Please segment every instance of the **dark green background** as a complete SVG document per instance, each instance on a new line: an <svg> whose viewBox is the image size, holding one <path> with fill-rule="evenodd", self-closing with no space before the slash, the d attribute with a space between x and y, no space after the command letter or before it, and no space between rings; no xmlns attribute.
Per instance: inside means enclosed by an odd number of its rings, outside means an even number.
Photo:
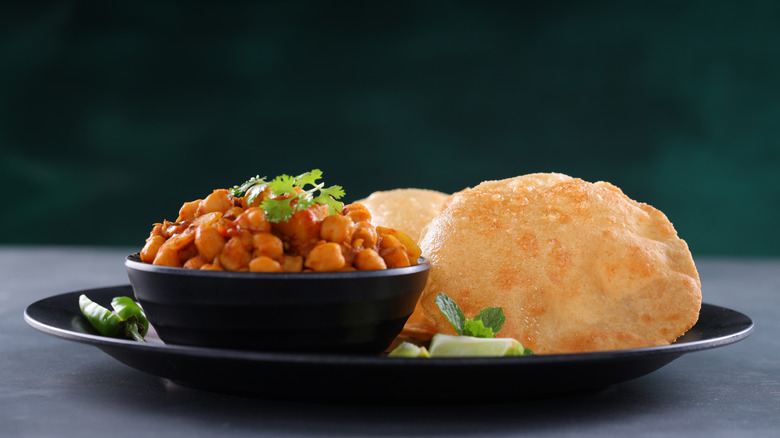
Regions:
<svg viewBox="0 0 780 438"><path fill-rule="evenodd" d="M174 218L181 202L205 196L212 188L233 186L254 175L298 174L316 167L324 170L326 183L343 185L351 201L383 188L420 187L451 192L480 182L540 171L558 171L587 180L610 180L635 199L650 203L666 213L696 255L779 256L780 236L776 227L780 204L780 2L687 1L633 2L427 2L423 1L332 3L324 2L120 2L1 2L0 6L0 244L98 244L141 245L153 222Z"/></svg>

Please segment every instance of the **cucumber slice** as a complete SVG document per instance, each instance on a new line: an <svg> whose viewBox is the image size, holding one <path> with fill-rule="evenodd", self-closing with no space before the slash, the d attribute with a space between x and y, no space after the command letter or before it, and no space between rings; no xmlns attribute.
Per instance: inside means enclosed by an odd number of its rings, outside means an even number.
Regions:
<svg viewBox="0 0 780 438"><path fill-rule="evenodd" d="M522 356L534 354L528 349L524 348L520 342L511 338L479 338L467 336L457 336L441 334L436 334L432 339L429 351L431 357L490 357L513 356Z"/></svg>

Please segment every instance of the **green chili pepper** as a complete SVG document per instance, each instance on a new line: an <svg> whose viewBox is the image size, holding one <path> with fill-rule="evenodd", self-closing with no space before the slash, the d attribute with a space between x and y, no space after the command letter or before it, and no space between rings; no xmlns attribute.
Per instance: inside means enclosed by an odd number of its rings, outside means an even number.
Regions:
<svg viewBox="0 0 780 438"><path fill-rule="evenodd" d="M111 301L114 312L90 300L84 293L79 297L79 306L82 313L93 327L103 336L128 338L141 342L145 342L144 336L148 331L149 323L143 310L130 297L116 297Z"/></svg>
<svg viewBox="0 0 780 438"><path fill-rule="evenodd" d="M113 298L111 304L115 312L122 320L126 320L134 316L137 318L136 324L137 324L139 333L144 337L148 331L149 323L144 311L140 307L132 298L125 296Z"/></svg>

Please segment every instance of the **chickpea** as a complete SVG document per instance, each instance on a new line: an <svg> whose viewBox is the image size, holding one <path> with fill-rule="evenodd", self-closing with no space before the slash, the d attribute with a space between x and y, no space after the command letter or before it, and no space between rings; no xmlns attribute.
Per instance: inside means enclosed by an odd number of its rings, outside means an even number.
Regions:
<svg viewBox="0 0 780 438"><path fill-rule="evenodd" d="M335 271L345 267L345 262L340 245L332 242L328 242L317 245L313 248L306 259L305 264L306 267L318 272L327 271Z"/></svg>
<svg viewBox="0 0 780 438"><path fill-rule="evenodd" d="M224 213L234 206L229 196L228 190L224 189L219 189L215 190L199 203L198 214L202 214L214 212L220 212Z"/></svg>
<svg viewBox="0 0 780 438"><path fill-rule="evenodd" d="M206 226L197 228L195 240L195 244L199 252L208 260L213 260L222 251L225 244L225 240L215 226Z"/></svg>
<svg viewBox="0 0 780 438"><path fill-rule="evenodd" d="M259 206L263 199L273 195L267 190L263 193L256 193L256 200L249 205L247 196L233 199L227 189L217 189L203 199L183 203L176 222L165 221L155 224L140 253L143 262L167 266L182 266L188 269L268 272L308 272L376 270L410 265L412 257L418 255L414 251L414 242L410 248L408 236L396 230L374 226L371 222L371 213L365 205L356 203L345 206L340 214L331 215L327 205L316 205L292 215L288 220L272 223L268 221L266 214Z"/></svg>
<svg viewBox="0 0 780 438"><path fill-rule="evenodd" d="M157 253L152 264L162 266L180 267L180 261L178 251L172 247L163 245Z"/></svg>
<svg viewBox="0 0 780 438"><path fill-rule="evenodd" d="M392 236L393 238L382 244L382 247L387 247L391 245L403 246L406 252L408 258L411 264L415 264L422 253L422 251L416 243L406 234L402 231L384 227L376 226L377 231L381 237L380 239L384 239L389 236Z"/></svg>
<svg viewBox="0 0 780 438"><path fill-rule="evenodd" d="M354 247L348 242L344 242L340 244L342 254L345 260L345 265L349 266L353 265L358 252L363 249L360 247Z"/></svg>
<svg viewBox="0 0 780 438"><path fill-rule="evenodd" d="M230 208L225 212L223 216L230 219L234 219L240 216L243 212L243 208L238 206L235 206Z"/></svg>
<svg viewBox="0 0 780 438"><path fill-rule="evenodd" d="M141 260L145 263L152 263L154 260L160 248L166 240L163 236L159 235L155 235L147 239L146 243L140 253Z"/></svg>
<svg viewBox="0 0 780 438"><path fill-rule="evenodd" d="M180 234L173 235L162 244L157 251L154 257L153 264L167 266L181 266L180 251L185 249L194 241L195 235L194 230L188 229L186 231Z"/></svg>
<svg viewBox="0 0 780 438"><path fill-rule="evenodd" d="M377 232L374 226L368 222L364 221L356 224L355 230L353 234L353 242L357 239L362 239L363 243L363 247L367 248L375 246L378 240Z"/></svg>
<svg viewBox="0 0 780 438"><path fill-rule="evenodd" d="M240 226L255 232L271 232L271 223L267 221L265 213L262 209L255 207L250 207L244 211L244 213L236 219L236 223Z"/></svg>
<svg viewBox="0 0 780 438"><path fill-rule="evenodd" d="M151 232L150 233L150 237L161 235L161 237L164 233L164 225L161 223L155 223Z"/></svg>
<svg viewBox="0 0 780 438"><path fill-rule="evenodd" d="M253 245L255 257L261 256L265 256L276 260L280 259L284 252L283 241L276 236L270 233L258 233L253 235Z"/></svg>
<svg viewBox="0 0 780 438"><path fill-rule="evenodd" d="M199 199L194 201L184 203L179 211L179 216L177 222L188 220L192 220L196 217L196 213L200 204L201 200Z"/></svg>
<svg viewBox="0 0 780 438"><path fill-rule="evenodd" d="M198 268L201 270L218 271L222 271L224 270L219 263L215 263L211 264L212 263L207 263Z"/></svg>
<svg viewBox="0 0 780 438"><path fill-rule="evenodd" d="M240 237L236 236L231 238L224 246L220 255L219 256L219 260L223 268L230 271L238 271L247 267L251 257L251 255L245 248Z"/></svg>
<svg viewBox="0 0 780 438"><path fill-rule="evenodd" d="M208 262L201 254L196 256L189 259L184 263L183 268L190 269L202 269L200 268Z"/></svg>
<svg viewBox="0 0 780 438"><path fill-rule="evenodd" d="M222 217L222 213L216 212L208 213L199 216L191 221L190 227L197 227L208 226L217 223Z"/></svg>
<svg viewBox="0 0 780 438"><path fill-rule="evenodd" d="M330 242L340 243L345 242L350 242L355 229L355 224L349 217L335 214L326 217L323 221L320 233L321 238Z"/></svg>
<svg viewBox="0 0 780 438"><path fill-rule="evenodd" d="M284 272L301 272L303 269L303 257L301 256L283 255L281 258L281 267Z"/></svg>
<svg viewBox="0 0 780 438"><path fill-rule="evenodd" d="M252 272L282 272L282 267L279 262L270 258L266 256L260 256L252 259L249 263L249 270Z"/></svg>
<svg viewBox="0 0 780 438"><path fill-rule="evenodd" d="M245 249L251 251L253 248L253 239L254 235L247 230L242 229L238 229L238 233L236 234L241 240L241 242Z"/></svg>
<svg viewBox="0 0 780 438"><path fill-rule="evenodd" d="M178 251L179 259L181 264L183 264L187 261L199 255L199 251L194 243L190 243L190 244Z"/></svg>
<svg viewBox="0 0 780 438"><path fill-rule="evenodd" d="M172 248L177 251L179 251L185 248L191 244L195 240L196 234L195 229L189 228L181 232L170 237L163 245L168 246Z"/></svg>
<svg viewBox="0 0 780 438"><path fill-rule="evenodd" d="M355 267L360 270L379 270L388 268L385 262L375 250L371 248L360 250L355 259Z"/></svg>
<svg viewBox="0 0 780 438"><path fill-rule="evenodd" d="M273 225L273 229L277 232L287 236L298 242L306 242L319 237L323 219L329 215L329 210L327 206L323 205L316 205L308 209L300 211L293 214L290 219L285 222L278 222Z"/></svg>
<svg viewBox="0 0 780 438"><path fill-rule="evenodd" d="M352 221L356 223L371 220L371 215L368 209L362 204L357 203L353 203L348 205L344 207L342 211L342 215L349 217Z"/></svg>
<svg viewBox="0 0 780 438"><path fill-rule="evenodd" d="M406 253L406 252L402 246L397 246L395 247L389 247L381 249L380 252L381 257L383 258L388 268L393 268L410 266L410 262Z"/></svg>
<svg viewBox="0 0 780 438"><path fill-rule="evenodd" d="M189 224L185 222L176 223L172 223L166 220L162 225L161 231L161 235L167 238L170 238L185 231L188 228Z"/></svg>

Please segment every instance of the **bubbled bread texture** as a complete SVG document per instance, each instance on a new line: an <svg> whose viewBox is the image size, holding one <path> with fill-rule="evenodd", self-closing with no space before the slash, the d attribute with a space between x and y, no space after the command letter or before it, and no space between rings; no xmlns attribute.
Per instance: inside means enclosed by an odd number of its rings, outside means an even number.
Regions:
<svg viewBox="0 0 780 438"><path fill-rule="evenodd" d="M450 195L432 190L409 188L373 192L369 197L355 202L365 205L371 213L373 224L399 230L405 233L417 243L419 240L421 229L444 208L446 202Z"/></svg>
<svg viewBox="0 0 780 438"><path fill-rule="evenodd" d="M423 231L420 246L433 265L421 303L425 315L442 333L455 333L433 301L437 293L446 293L460 305L468 318L488 306L503 307L507 320L499 336L515 338L538 354L588 352L664 345L672 342L696 323L701 305L700 280L688 247L663 213L648 205L631 200L618 188L606 182L591 183L559 174L533 174L497 181L489 181L455 194L445 210L431 221Z"/></svg>

